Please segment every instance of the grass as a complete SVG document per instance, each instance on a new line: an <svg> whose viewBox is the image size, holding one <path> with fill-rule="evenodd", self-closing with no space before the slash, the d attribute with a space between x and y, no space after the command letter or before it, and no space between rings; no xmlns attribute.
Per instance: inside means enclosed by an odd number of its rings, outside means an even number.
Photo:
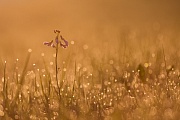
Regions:
<svg viewBox="0 0 180 120"><path fill-rule="evenodd" d="M29 51L22 71L18 71L17 67L22 67L17 65L18 59L14 65L13 78L9 77L12 73L8 72L6 66L11 63L4 62L2 71L3 78L0 84L2 88L0 94L1 99L0 104L0 119L5 120L13 120L17 119L24 120L87 120L91 119L98 120L168 120L178 120L180 116L179 114L180 106L180 84L179 80L180 76L180 72L178 66L173 66L174 63L172 59L166 60L165 50L161 48L157 51L157 54L149 52L147 54L146 62L140 62L138 63L136 59L133 59L132 54L128 55L126 54L127 48L124 49L122 61L120 61L120 57L114 58L112 55L102 54L102 58L96 58L85 50L83 52L86 62L82 63L83 61L76 60L73 56L72 50L66 58L60 58L65 60L62 64L58 57L58 50L62 50L58 46L54 49L56 54L54 58L55 59L50 66L43 55L42 60L43 68L38 68L38 65L33 64L33 69L28 69L31 54L31 50Z"/></svg>

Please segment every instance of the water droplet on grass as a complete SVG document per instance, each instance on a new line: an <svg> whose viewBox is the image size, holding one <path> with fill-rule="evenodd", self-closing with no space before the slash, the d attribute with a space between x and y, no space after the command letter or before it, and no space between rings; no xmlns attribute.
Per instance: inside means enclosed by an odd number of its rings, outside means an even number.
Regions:
<svg viewBox="0 0 180 120"><path fill-rule="evenodd" d="M31 53L32 51L32 49L28 49L28 52Z"/></svg>
<svg viewBox="0 0 180 120"><path fill-rule="evenodd" d="M76 43L73 41L69 42L73 45Z"/></svg>

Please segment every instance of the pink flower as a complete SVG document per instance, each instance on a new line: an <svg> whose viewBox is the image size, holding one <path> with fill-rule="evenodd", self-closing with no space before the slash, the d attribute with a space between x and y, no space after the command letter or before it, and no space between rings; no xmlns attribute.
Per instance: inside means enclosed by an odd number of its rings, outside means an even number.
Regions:
<svg viewBox="0 0 180 120"><path fill-rule="evenodd" d="M53 42L53 40L49 42L45 42L42 44L53 47L54 49L55 46Z"/></svg>
<svg viewBox="0 0 180 120"><path fill-rule="evenodd" d="M61 39L62 41L63 39L64 45L60 40L60 46L64 48L67 48L68 46L68 41L67 41L61 36L60 35Z"/></svg>
<svg viewBox="0 0 180 120"><path fill-rule="evenodd" d="M42 44L53 47L54 48L56 48L56 45L60 44L61 47L66 48L68 47L68 41L67 41L60 35L61 40L65 43L62 43L59 39L59 37L60 31L58 30L54 30L54 33L58 34L57 35L55 39L55 43L54 45L53 40L49 42L45 42Z"/></svg>

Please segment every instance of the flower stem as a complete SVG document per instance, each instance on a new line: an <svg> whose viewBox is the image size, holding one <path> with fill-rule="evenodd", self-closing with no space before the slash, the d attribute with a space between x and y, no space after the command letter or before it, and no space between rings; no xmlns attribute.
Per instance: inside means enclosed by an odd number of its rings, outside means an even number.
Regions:
<svg viewBox="0 0 180 120"><path fill-rule="evenodd" d="M55 72L56 76L56 80L58 91L59 96L60 94L60 89L58 79L58 42L56 45L56 50L55 63L55 68L56 74Z"/></svg>

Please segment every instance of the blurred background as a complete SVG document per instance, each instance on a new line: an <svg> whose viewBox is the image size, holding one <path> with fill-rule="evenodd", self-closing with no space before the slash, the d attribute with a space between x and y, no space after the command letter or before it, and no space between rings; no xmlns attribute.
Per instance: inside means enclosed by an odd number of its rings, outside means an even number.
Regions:
<svg viewBox="0 0 180 120"><path fill-rule="evenodd" d="M69 41L74 41L78 48L88 47L88 50L95 53L103 48L108 48L107 51L114 55L117 52L121 52L127 49L137 56L143 51L154 51L164 45L166 52L176 52L180 46L179 40L180 40L180 0L150 0L152 1L144 0L37 0L0 0L0 55L2 59L13 58L20 58L25 56L29 47L34 51L33 55L36 59L43 52L50 55L54 53L53 49L47 47L42 44L45 41L49 41L54 39L55 35L53 32L54 29L59 29L64 37Z"/></svg>

